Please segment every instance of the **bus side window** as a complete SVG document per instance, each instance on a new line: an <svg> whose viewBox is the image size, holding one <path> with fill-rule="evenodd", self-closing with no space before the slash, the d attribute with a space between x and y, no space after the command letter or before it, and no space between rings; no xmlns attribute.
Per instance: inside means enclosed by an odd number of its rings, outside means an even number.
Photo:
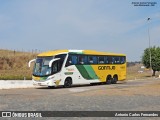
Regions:
<svg viewBox="0 0 160 120"><path fill-rule="evenodd" d="M117 63L120 64L120 57L117 57Z"/></svg>
<svg viewBox="0 0 160 120"><path fill-rule="evenodd" d="M112 57L112 64L115 64L115 57Z"/></svg>
<svg viewBox="0 0 160 120"><path fill-rule="evenodd" d="M105 58L105 63L108 64L110 63L110 58L111 57L107 56Z"/></svg>
<svg viewBox="0 0 160 120"><path fill-rule="evenodd" d="M116 64L120 64L120 57L118 56L116 56L115 59Z"/></svg>
<svg viewBox="0 0 160 120"><path fill-rule="evenodd" d="M72 60L70 55L69 55L65 66L67 67L68 66L72 65Z"/></svg>
<svg viewBox="0 0 160 120"><path fill-rule="evenodd" d="M75 55L69 55L65 66L67 67L71 65L76 65L77 63L77 56Z"/></svg>
<svg viewBox="0 0 160 120"><path fill-rule="evenodd" d="M123 56L121 57L120 58L120 62L121 64L125 63L125 57Z"/></svg>
<svg viewBox="0 0 160 120"><path fill-rule="evenodd" d="M72 65L76 65L78 63L77 56L76 55L72 55L71 57L71 61Z"/></svg>
<svg viewBox="0 0 160 120"><path fill-rule="evenodd" d="M99 58L98 61L98 63L103 64L104 64L104 57L102 56L97 57Z"/></svg>
<svg viewBox="0 0 160 120"><path fill-rule="evenodd" d="M97 56L88 56L88 63L91 64L97 64Z"/></svg>
<svg viewBox="0 0 160 120"><path fill-rule="evenodd" d="M112 64L112 57L110 56L107 57L108 64Z"/></svg>
<svg viewBox="0 0 160 120"><path fill-rule="evenodd" d="M93 56L88 56L88 62L89 64L93 64Z"/></svg>
<svg viewBox="0 0 160 120"><path fill-rule="evenodd" d="M87 56L83 55L79 55L78 58L78 63L81 64L87 64Z"/></svg>
<svg viewBox="0 0 160 120"><path fill-rule="evenodd" d="M78 63L80 64L84 64L83 59L83 58L80 54L78 57Z"/></svg>

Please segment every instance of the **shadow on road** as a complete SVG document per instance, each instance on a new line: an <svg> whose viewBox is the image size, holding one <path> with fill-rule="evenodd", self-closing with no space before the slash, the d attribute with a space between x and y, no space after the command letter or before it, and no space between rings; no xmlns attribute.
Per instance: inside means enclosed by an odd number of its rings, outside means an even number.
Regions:
<svg viewBox="0 0 160 120"><path fill-rule="evenodd" d="M113 85L120 84L118 85L128 83L125 81L126 82L122 81L119 81L121 82L117 82L116 84L110 84L100 83L86 84L74 85L73 84L71 88L82 87L89 87L96 86L109 85L107 86ZM63 88L65 87L61 86L53 87L55 86L51 87L48 87L44 86L46 87L41 86L43 87L38 87L35 89L69 89L67 88Z"/></svg>

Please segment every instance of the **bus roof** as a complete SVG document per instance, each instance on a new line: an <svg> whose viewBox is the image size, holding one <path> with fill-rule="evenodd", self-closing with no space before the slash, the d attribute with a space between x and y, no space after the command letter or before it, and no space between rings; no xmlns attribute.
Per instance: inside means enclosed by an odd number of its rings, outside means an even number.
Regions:
<svg viewBox="0 0 160 120"><path fill-rule="evenodd" d="M125 56L125 54L121 54L108 52L101 52L93 50L52 50L54 51L49 51L38 54L38 57L47 56L54 56L59 54L70 53L81 54L96 55L110 55L121 56Z"/></svg>

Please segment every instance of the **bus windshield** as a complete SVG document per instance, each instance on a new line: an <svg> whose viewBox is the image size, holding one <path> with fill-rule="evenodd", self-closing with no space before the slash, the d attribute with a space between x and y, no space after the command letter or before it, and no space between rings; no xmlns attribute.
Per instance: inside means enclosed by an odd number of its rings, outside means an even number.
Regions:
<svg viewBox="0 0 160 120"><path fill-rule="evenodd" d="M51 67L49 67L49 62L54 58L52 57L40 57L42 58L37 58L35 64L33 71L33 75L38 76L46 76L51 74Z"/></svg>

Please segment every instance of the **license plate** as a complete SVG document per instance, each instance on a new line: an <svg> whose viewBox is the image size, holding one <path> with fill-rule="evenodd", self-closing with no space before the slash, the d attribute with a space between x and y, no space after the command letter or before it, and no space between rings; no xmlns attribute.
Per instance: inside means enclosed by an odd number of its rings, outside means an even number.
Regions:
<svg viewBox="0 0 160 120"><path fill-rule="evenodd" d="M38 85L41 85L41 83L38 83Z"/></svg>

